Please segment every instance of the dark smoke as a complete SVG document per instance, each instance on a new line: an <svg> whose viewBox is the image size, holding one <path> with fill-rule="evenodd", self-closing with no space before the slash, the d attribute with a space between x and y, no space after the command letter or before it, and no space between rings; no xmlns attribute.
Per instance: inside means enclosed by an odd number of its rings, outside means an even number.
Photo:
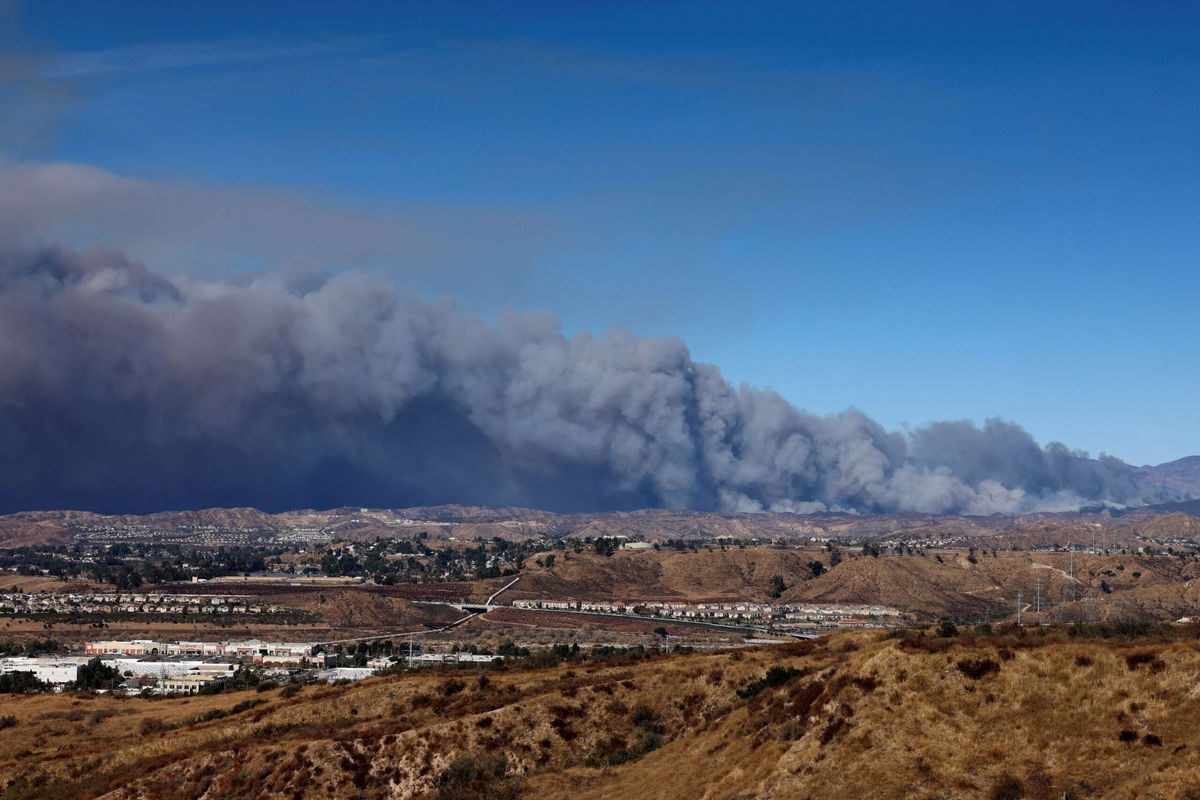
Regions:
<svg viewBox="0 0 1200 800"><path fill-rule="evenodd" d="M1018 426L993 419L980 429L967 422L938 422L906 436L886 431L856 410L822 418L803 413L772 392L729 385L714 366L694 362L678 338L641 339L621 330L564 337L556 318L541 312L507 315L492 323L351 272L300 288L274 276L230 284L165 278L112 252L44 248L7 250L0 261L0 511L68 507L127 512L248 504L268 509L362 505L397 507L441 503L516 504L563 510L665 507L731 510L846 510L988 513L1077 506L1085 501L1130 504L1163 499L1137 484L1130 467L1115 459L1090 460L1055 444L1043 450Z"/></svg>

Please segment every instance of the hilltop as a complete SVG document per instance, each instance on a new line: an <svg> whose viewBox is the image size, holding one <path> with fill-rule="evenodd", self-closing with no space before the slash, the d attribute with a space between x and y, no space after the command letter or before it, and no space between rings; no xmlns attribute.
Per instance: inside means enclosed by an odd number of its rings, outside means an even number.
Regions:
<svg viewBox="0 0 1200 800"><path fill-rule="evenodd" d="M76 695L15 697L7 705L6 754L0 762L0 798L104 797L113 800L172 798L332 798L454 800L458 798L746 798L914 797L1011 798L1157 797L1190 800L1199 796L1200 736L1193 723L1200 706L1193 682L1200 660L1190 630L1128 642L1074 636L1074 629L1014 629L1005 633L946 638L933 634L842 634L811 642L725 652L528 668L384 676L355 684L153 700Z"/></svg>
<svg viewBox="0 0 1200 800"><path fill-rule="evenodd" d="M344 508L267 513L254 508L210 509L135 515L105 515L82 511L34 511L0 516L0 547L71 543L82 538L97 541L166 541L198 545L327 541L331 538L359 541L423 535L433 539L469 540L500 538L511 541L611 536L657 542L715 540L859 540L867 538L926 540L964 544L988 538L987 547L1087 544L1094 538L1118 546L1131 543L1139 536L1196 540L1200 532L1200 500L1125 509L1102 508L1068 512L1040 512L1017 517L916 514L778 513L726 513L655 509L577 514L561 514L517 507L445 506L398 509Z"/></svg>
<svg viewBox="0 0 1200 800"><path fill-rule="evenodd" d="M1137 470L1138 476L1142 479L1180 492L1186 496L1194 497L1200 494L1200 456L1189 456L1155 466L1143 466Z"/></svg>

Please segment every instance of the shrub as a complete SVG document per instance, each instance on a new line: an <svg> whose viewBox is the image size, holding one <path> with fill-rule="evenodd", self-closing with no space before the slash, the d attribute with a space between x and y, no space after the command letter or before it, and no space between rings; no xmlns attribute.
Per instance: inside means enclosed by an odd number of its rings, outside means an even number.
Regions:
<svg viewBox="0 0 1200 800"><path fill-rule="evenodd" d="M772 666L763 677L751 682L743 689L737 690L737 695L744 699L755 696L765 689L781 686L800 674L799 670L790 667L786 668L777 666Z"/></svg>
<svg viewBox="0 0 1200 800"><path fill-rule="evenodd" d="M988 795L989 800L1018 800L1025 796L1025 788L1023 782L1014 776L1006 774L998 777L995 781Z"/></svg>
<svg viewBox="0 0 1200 800"><path fill-rule="evenodd" d="M883 641L906 638L908 636L912 634L910 630L903 628L892 628L878 635L878 641Z"/></svg>
<svg viewBox="0 0 1200 800"><path fill-rule="evenodd" d="M11 715L6 715L4 716L0 716L0 730L1 730L13 727L17 725L18 721L16 717Z"/></svg>
<svg viewBox="0 0 1200 800"><path fill-rule="evenodd" d="M280 694L281 698L291 698L298 694L301 690L301 685L297 683L289 683L288 685L284 686Z"/></svg>
<svg viewBox="0 0 1200 800"><path fill-rule="evenodd" d="M970 679L977 680L990 674L1000 672L1000 667L999 663L991 659L985 658L965 658L958 661L956 665L957 669Z"/></svg>
<svg viewBox="0 0 1200 800"><path fill-rule="evenodd" d="M248 699L240 702L229 709L228 714L238 714L253 708L264 703L265 701L261 699Z"/></svg>
<svg viewBox="0 0 1200 800"><path fill-rule="evenodd" d="M1125 658L1127 666L1130 671L1134 671L1144 664L1148 665L1149 669L1153 674L1162 671L1165 667L1165 663L1158 659L1156 653L1149 651L1141 651L1127 654Z"/></svg>
<svg viewBox="0 0 1200 800"><path fill-rule="evenodd" d="M438 800L514 800L520 795L522 787L518 779L507 775L508 764L505 754L498 753L477 757L466 755L454 759L435 781Z"/></svg>
<svg viewBox="0 0 1200 800"><path fill-rule="evenodd" d="M258 683L256 687L256 691L261 692L269 691L278 687L278 685L275 681L269 680L263 680Z"/></svg>
<svg viewBox="0 0 1200 800"><path fill-rule="evenodd" d="M465 683L462 681L455 678L451 678L441 684L440 691L445 696L450 696L462 691L465 687Z"/></svg>
<svg viewBox="0 0 1200 800"><path fill-rule="evenodd" d="M634 725L648 729L656 724L658 720L658 714L656 710L648 704L644 702L639 702L630 711L630 720Z"/></svg>
<svg viewBox="0 0 1200 800"><path fill-rule="evenodd" d="M614 739L611 743L618 748L601 758L590 757L586 763L590 766L597 767L606 765L615 766L637 760L662 745L662 736L657 732L637 733L634 744L629 747L620 747L620 739Z"/></svg>
<svg viewBox="0 0 1200 800"><path fill-rule="evenodd" d="M154 717L148 717L142 720L139 731L141 735L146 736L164 732L171 728L162 719Z"/></svg>
<svg viewBox="0 0 1200 800"><path fill-rule="evenodd" d="M1127 743L1133 742L1137 740L1137 735L1133 730L1123 729L1118 734L1119 741Z"/></svg>

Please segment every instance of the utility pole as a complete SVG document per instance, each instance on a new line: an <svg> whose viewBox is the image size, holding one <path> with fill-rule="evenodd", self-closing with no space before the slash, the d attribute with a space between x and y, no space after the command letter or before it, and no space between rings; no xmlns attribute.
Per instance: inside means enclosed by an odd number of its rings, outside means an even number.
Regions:
<svg viewBox="0 0 1200 800"><path fill-rule="evenodd" d="M1036 611L1040 614L1042 609L1041 608L1040 592L1041 586L1041 579L1037 578L1035 583L1036 591Z"/></svg>
<svg viewBox="0 0 1200 800"><path fill-rule="evenodd" d="M1022 593L1018 590L1017 597L1017 625L1021 627L1022 605Z"/></svg>
<svg viewBox="0 0 1200 800"><path fill-rule="evenodd" d="M1074 572L1074 553L1073 549L1070 553L1070 567L1071 589L1071 600L1073 603L1076 599L1076 582Z"/></svg>

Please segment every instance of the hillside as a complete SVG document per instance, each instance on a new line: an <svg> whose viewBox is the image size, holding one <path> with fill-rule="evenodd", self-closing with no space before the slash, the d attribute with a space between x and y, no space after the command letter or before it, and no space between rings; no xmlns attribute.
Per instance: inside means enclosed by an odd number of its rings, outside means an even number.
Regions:
<svg viewBox="0 0 1200 800"><path fill-rule="evenodd" d="M0 547L68 543L80 537L148 541L169 537L176 541L202 543L214 534L240 534L266 543L276 539L321 541L333 537L355 541L424 535L434 539L484 540L616 536L657 542L707 540L895 539L969 543L981 537L996 537L986 546L1086 544L1095 533L1101 541L1132 542L1141 524L1158 523L1165 517L1178 518L1200 513L1200 500L1126 509L1087 509L1075 512L1040 512L1017 517L995 515L984 517L921 514L771 513L714 513L664 509L576 514L560 514L516 507L444 506L401 509L340 508L325 510L300 510L271 514L251 508L210 509L137 515L103 515L81 511L38 511L0 516ZM1195 537L1194 526L1183 537Z"/></svg>
<svg viewBox="0 0 1200 800"><path fill-rule="evenodd" d="M1120 642L1071 637L1045 629L963 639L931 636L881 640L877 635L844 634L812 642L702 655L682 655L611 665L581 663L548 668L383 677L340 687L310 687L289 698L279 689L183 699L142 700L76 695L14 697L5 707L12 720L0 766L0 798L106 797L110 800L257 798L330 798L454 800L458 798L709 799L877 797L1030 798L1145 798L1192 800L1199 796L1200 734L1193 723L1200 706L1194 683L1200 657L1193 640Z"/></svg>
<svg viewBox="0 0 1200 800"><path fill-rule="evenodd" d="M1046 618L1074 619L1086 616L1170 619L1197 614L1200 604L1191 587L1200 574L1197 560L1159 556L1092 553L978 551L972 563L969 550L957 549L922 555L885 555L875 558L847 552L835 566L828 552L730 548L726 550L618 552L607 558L588 551L559 558L552 569L529 571L503 598L560 598L602 600L689 600L740 599L768 603L771 577L780 574L788 588L776 602L878 603L895 607L920 619L989 617L1002 619L1014 614L1018 592L1031 609L1039 590ZM827 571L815 578L808 564L818 560Z"/></svg>
<svg viewBox="0 0 1200 800"><path fill-rule="evenodd" d="M1139 477L1144 480L1179 491L1186 496L1193 497L1200 495L1200 456L1189 456L1180 459L1155 466L1143 466L1137 470Z"/></svg>

